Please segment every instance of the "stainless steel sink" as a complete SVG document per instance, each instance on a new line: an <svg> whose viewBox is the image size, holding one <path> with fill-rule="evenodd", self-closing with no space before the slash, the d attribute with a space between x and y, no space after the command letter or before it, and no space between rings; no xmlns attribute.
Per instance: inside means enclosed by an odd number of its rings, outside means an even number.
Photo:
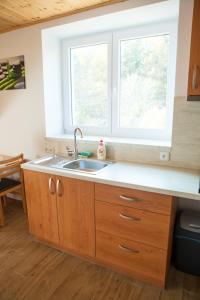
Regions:
<svg viewBox="0 0 200 300"><path fill-rule="evenodd" d="M67 163L62 166L65 169L82 172L91 173L95 173L108 166L111 163L97 161L93 160L87 160L79 159Z"/></svg>
<svg viewBox="0 0 200 300"><path fill-rule="evenodd" d="M32 164L36 165L50 167L57 167L62 166L68 162L68 160L64 157L57 155L52 155L48 156L45 156L41 158L35 160L30 163L34 163Z"/></svg>
<svg viewBox="0 0 200 300"><path fill-rule="evenodd" d="M35 160L29 163L31 163L35 165L59 169L71 171L83 172L93 174L95 174L104 168L112 164L112 162L106 162L95 160L88 159L84 159L70 160L65 157L64 157L57 155L49 155L51 156L46 156Z"/></svg>

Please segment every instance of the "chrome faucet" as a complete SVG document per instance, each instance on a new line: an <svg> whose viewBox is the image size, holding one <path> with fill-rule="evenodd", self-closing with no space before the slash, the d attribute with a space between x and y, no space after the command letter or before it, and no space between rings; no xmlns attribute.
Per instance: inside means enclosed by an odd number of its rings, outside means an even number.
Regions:
<svg viewBox="0 0 200 300"><path fill-rule="evenodd" d="M81 138L83 138L83 134L82 131L78 126L76 129L75 127L74 134L74 157L76 161L78 157L77 141L77 133L79 130L79 132L81 136Z"/></svg>

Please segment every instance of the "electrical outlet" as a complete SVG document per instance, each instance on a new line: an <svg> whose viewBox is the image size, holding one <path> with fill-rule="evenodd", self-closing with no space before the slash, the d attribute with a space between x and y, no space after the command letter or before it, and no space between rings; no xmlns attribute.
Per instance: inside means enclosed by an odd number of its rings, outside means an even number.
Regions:
<svg viewBox="0 0 200 300"><path fill-rule="evenodd" d="M45 152L50 154L54 154L56 151L56 146L54 144L47 142L45 144Z"/></svg>
<svg viewBox="0 0 200 300"><path fill-rule="evenodd" d="M161 152L160 153L160 160L163 161L169 161L170 157L170 153L165 151Z"/></svg>

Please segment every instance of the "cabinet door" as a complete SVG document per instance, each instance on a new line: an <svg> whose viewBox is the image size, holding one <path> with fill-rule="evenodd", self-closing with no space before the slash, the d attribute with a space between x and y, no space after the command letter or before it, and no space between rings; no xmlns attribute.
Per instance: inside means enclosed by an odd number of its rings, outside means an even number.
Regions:
<svg viewBox="0 0 200 300"><path fill-rule="evenodd" d="M48 174L30 171L24 170L24 177L26 197L28 214L29 226L30 232L37 237L51 242L55 244L59 244L58 225L57 215L56 190L56 177Z"/></svg>
<svg viewBox="0 0 200 300"><path fill-rule="evenodd" d="M191 40L190 59L189 73L188 86L188 95L191 96L200 96L200 2L199 0L195 0L194 3L193 17L192 32ZM188 97L188 100L200 100L200 97Z"/></svg>
<svg viewBox="0 0 200 300"><path fill-rule="evenodd" d="M59 232L60 238L60 243L61 247L77 252L79 254L87 256L94 256L94 189L94 184L90 182L84 181L68 178L62 177L57 178L57 193Z"/></svg>

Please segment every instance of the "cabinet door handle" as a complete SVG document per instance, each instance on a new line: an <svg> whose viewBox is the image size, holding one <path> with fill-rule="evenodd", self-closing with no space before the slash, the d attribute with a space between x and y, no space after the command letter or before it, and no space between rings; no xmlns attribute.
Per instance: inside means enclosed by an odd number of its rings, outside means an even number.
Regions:
<svg viewBox="0 0 200 300"><path fill-rule="evenodd" d="M136 249L131 248L120 244L117 246L122 250L129 253L139 253L140 251Z"/></svg>
<svg viewBox="0 0 200 300"><path fill-rule="evenodd" d="M49 179L49 191L51 195L55 194L55 183L53 178L51 176Z"/></svg>
<svg viewBox="0 0 200 300"><path fill-rule="evenodd" d="M195 65L193 70L192 79L192 89L194 90L198 88L197 76L198 66L199 65Z"/></svg>
<svg viewBox="0 0 200 300"><path fill-rule="evenodd" d="M61 179L58 179L56 185L56 190L57 196L61 197L63 195L62 188L62 184L60 180Z"/></svg>
<svg viewBox="0 0 200 300"><path fill-rule="evenodd" d="M131 202L136 202L143 201L141 199L129 197L122 195L118 196L121 198L119 199L125 200Z"/></svg>
<svg viewBox="0 0 200 300"><path fill-rule="evenodd" d="M119 213L119 216L124 219L132 221L140 221L141 219L137 217L134 217L126 215L122 213Z"/></svg>

